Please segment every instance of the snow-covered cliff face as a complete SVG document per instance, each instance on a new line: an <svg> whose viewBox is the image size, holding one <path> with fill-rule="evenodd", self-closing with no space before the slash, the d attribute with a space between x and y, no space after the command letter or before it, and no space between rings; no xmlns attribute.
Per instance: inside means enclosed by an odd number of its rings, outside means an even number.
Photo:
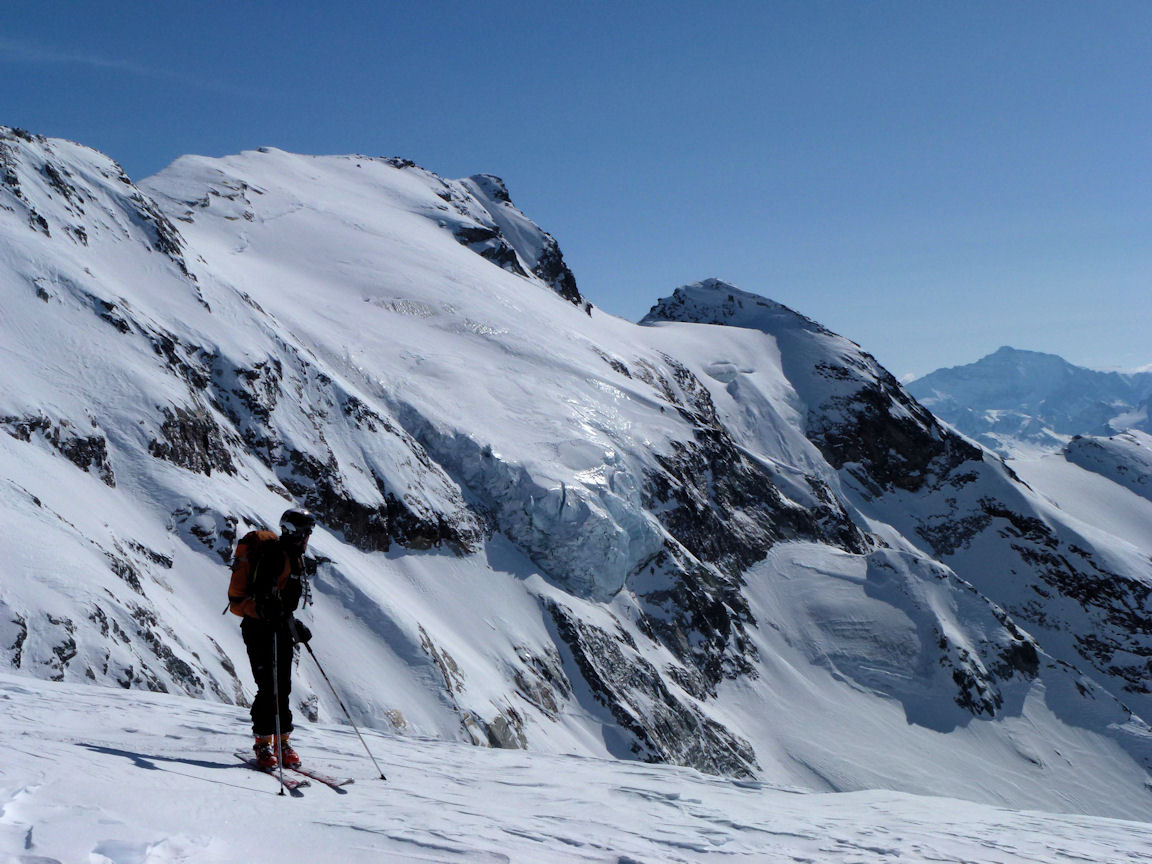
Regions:
<svg viewBox="0 0 1152 864"><path fill-rule="evenodd" d="M1059 356L1005 347L967 366L941 369L908 384L908 390L927 408L962 432L1006 457L1037 450L1056 451L1074 435L1105 436L1131 428L1152 431L1148 409L1152 398L1152 372L1129 373L1101 372L1072 365Z"/></svg>
<svg viewBox="0 0 1152 864"><path fill-rule="evenodd" d="M685 287L655 306L644 321L689 320L755 329L772 337L780 347L783 371L799 397L806 435L838 472L853 511L871 522L874 540L896 546L909 544L947 566L1034 636L1059 662L1093 670L1127 704L1143 714L1152 711L1148 674L1152 667L1152 643L1148 626L1152 605L1152 572L1147 551L1087 528L1032 492L998 459L942 426L859 347L779 305L715 281ZM975 710L995 713L1003 706L1002 696L989 691Z"/></svg>
<svg viewBox="0 0 1152 864"><path fill-rule="evenodd" d="M0 397L0 538L6 551L0 594L0 663L39 677L166 690L242 705L252 694L234 617L221 615L233 540L300 502L321 518L311 549L314 646L364 724L497 746L637 757L821 788L890 787L1113 814L1150 813L1148 728L1120 702L1146 711L1136 673L1147 660L1149 557L1063 520L991 456L944 429L859 347L774 303L714 281L676 291L639 326L599 313L582 298L553 238L517 210L497 178L448 181L401 159L300 156L267 149L216 160L190 156L135 186L110 159L78 145L0 129L0 281L4 359ZM296 696L304 716L334 718L340 711L304 663Z"/></svg>

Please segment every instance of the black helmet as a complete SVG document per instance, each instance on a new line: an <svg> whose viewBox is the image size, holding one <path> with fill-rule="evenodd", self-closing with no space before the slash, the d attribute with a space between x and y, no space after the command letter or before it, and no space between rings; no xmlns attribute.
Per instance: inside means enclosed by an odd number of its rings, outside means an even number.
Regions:
<svg viewBox="0 0 1152 864"><path fill-rule="evenodd" d="M284 512L280 520L281 535L305 539L311 534L316 522L315 517L306 509L292 508Z"/></svg>

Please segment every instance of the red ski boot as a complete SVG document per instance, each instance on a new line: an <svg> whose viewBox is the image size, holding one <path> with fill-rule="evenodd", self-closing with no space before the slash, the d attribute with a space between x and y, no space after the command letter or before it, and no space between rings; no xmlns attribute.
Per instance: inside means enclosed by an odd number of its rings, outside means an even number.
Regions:
<svg viewBox="0 0 1152 864"><path fill-rule="evenodd" d="M275 737L271 735L259 735L255 737L255 742L253 748L259 767L266 770L276 768L278 763L275 746Z"/></svg>
<svg viewBox="0 0 1152 864"><path fill-rule="evenodd" d="M289 743L289 736L287 733L280 736L280 749L284 767L289 768L295 768L300 766L302 762L301 758Z"/></svg>

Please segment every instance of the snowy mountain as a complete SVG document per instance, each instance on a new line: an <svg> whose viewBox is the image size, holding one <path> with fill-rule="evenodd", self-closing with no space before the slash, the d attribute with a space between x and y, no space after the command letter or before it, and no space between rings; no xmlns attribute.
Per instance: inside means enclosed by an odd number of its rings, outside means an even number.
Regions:
<svg viewBox="0 0 1152 864"><path fill-rule="evenodd" d="M311 544L313 645L359 724L400 741L434 739L566 756L637 759L697 769L717 776L819 791L890 789L1008 806L1143 819L1152 815L1149 669L1152 557L1147 541L1108 527L1134 521L1140 497L1095 474L1122 494L1087 520L1022 482L1000 459L945 428L861 348L785 307L714 280L678 289L638 325L603 314L583 298L555 240L514 206L503 183L487 175L449 181L402 159L300 156L266 148L220 159L187 157L137 185L109 158L76 144L0 128L0 341L5 349L0 397L0 538L7 553L0 583L0 665L17 674L72 684L145 689L219 704L242 742L252 686L234 616L222 616L232 543L250 527L267 527L290 502L313 508L322 523ZM307 658L293 696L319 735L343 714Z"/></svg>
<svg viewBox="0 0 1152 864"><path fill-rule="evenodd" d="M1058 356L1005 347L969 365L938 370L908 384L908 391L935 414L965 434L1007 457L1037 451L1055 451L1075 435L1105 436L1131 428L1152 431L1149 408L1152 404L1152 374L1146 371L1130 373L1102 372L1072 365Z"/></svg>
<svg viewBox="0 0 1152 864"><path fill-rule="evenodd" d="M1067 460L1085 469L1096 473L1148 500L1152 500L1152 437L1135 429L1123 434L1101 438L1075 436L1062 452Z"/></svg>
<svg viewBox="0 0 1152 864"><path fill-rule="evenodd" d="M1087 526L1024 485L1002 461L941 425L860 347L777 304L712 281L681 289L654 308L645 321L684 320L749 328L771 336L780 351L782 371L793 388L806 437L837 472L840 488L857 522L868 526L873 545L900 550L911 548L934 565L945 564L965 587L975 590L1013 638L1001 637L998 647L949 646L948 628L934 621L942 656L934 661L950 670L962 693L954 700L975 715L997 715L1011 701L997 679L1036 674L1031 639L1017 636L1021 626L1060 664L1092 667L1128 705L1147 714L1149 643L1139 634L1149 609L1149 544L1130 544L1100 528L1111 520L1102 512ZM729 393L740 402L743 380L729 382ZM741 430L750 442L762 426L750 422ZM951 721L931 718L920 721L946 728ZM921 706L905 704L912 720ZM974 669L965 663L974 657L984 658ZM917 682L912 693L922 694L923 682Z"/></svg>

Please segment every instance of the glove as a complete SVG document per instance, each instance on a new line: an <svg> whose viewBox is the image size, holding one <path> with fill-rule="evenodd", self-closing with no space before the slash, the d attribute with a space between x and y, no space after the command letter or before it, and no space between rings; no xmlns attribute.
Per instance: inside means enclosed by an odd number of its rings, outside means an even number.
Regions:
<svg viewBox="0 0 1152 864"><path fill-rule="evenodd" d="M275 625L283 621L285 614L283 602L279 596L274 593L265 597L257 599L257 612L262 619L271 624Z"/></svg>
<svg viewBox="0 0 1152 864"><path fill-rule="evenodd" d="M300 644L309 642L312 637L310 629L302 622L293 616L288 619L288 629L294 644Z"/></svg>

